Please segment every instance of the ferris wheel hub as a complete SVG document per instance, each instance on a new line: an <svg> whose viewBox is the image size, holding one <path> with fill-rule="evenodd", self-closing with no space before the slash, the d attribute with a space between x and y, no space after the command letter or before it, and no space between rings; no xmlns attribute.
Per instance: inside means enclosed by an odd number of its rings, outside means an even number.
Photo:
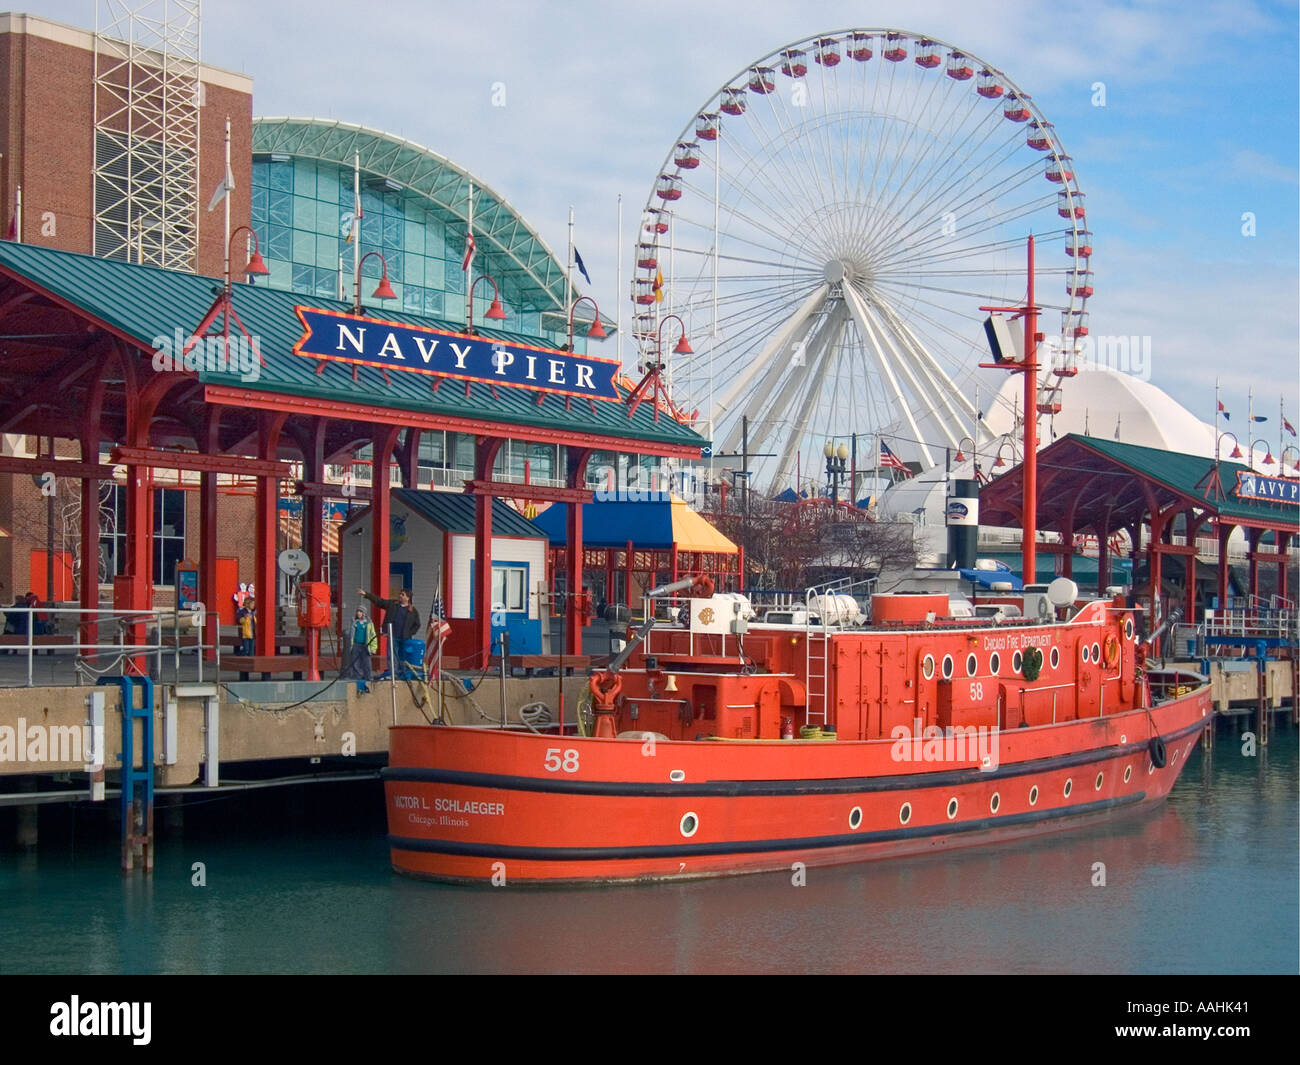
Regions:
<svg viewBox="0 0 1300 1065"><path fill-rule="evenodd" d="M841 284L851 273L848 264L840 259L832 259L825 264L824 271L825 280L832 285Z"/></svg>

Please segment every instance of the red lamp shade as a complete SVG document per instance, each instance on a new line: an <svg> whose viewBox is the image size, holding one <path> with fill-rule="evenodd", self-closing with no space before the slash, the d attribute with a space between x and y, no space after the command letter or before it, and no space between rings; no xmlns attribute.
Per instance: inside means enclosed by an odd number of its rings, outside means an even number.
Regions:
<svg viewBox="0 0 1300 1065"><path fill-rule="evenodd" d="M373 298L387 300L396 299L396 295L389 282L385 272L373 294Z"/></svg>
<svg viewBox="0 0 1300 1065"><path fill-rule="evenodd" d="M1003 467L1006 465L999 452L995 459L993 466L996 467Z"/></svg>
<svg viewBox="0 0 1300 1065"><path fill-rule="evenodd" d="M600 322L597 316L593 321L592 325L586 334L588 338L600 340L606 338L607 334Z"/></svg>
<svg viewBox="0 0 1300 1065"><path fill-rule="evenodd" d="M955 461L960 462L965 462L965 457L963 451L959 448L955 456Z"/></svg>
<svg viewBox="0 0 1300 1065"><path fill-rule="evenodd" d="M1230 455L1230 458L1237 459L1244 457L1238 445L1234 444L1234 448Z"/></svg>
<svg viewBox="0 0 1300 1065"><path fill-rule="evenodd" d="M255 248L244 271L245 275L255 275L262 276L269 275L270 272L261 256L259 251Z"/></svg>
<svg viewBox="0 0 1300 1065"><path fill-rule="evenodd" d="M683 334L674 348L673 353L679 355L689 355L694 353L686 338L685 334Z"/></svg>
<svg viewBox="0 0 1300 1065"><path fill-rule="evenodd" d="M505 320L507 316L498 298L494 298L491 305L485 316L487 319L498 320Z"/></svg>
<svg viewBox="0 0 1300 1065"><path fill-rule="evenodd" d="M1263 461L1265 465L1270 465L1274 464L1274 458L1271 453L1271 449L1266 449L1266 455Z"/></svg>

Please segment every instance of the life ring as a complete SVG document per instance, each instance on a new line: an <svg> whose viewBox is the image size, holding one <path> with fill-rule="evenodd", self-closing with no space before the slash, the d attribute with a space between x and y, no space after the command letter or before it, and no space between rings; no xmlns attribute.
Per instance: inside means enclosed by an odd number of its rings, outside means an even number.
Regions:
<svg viewBox="0 0 1300 1065"><path fill-rule="evenodd" d="M1107 636L1104 643L1103 652L1104 662L1108 668L1112 668L1118 663L1120 650L1120 646L1118 638L1112 633Z"/></svg>
<svg viewBox="0 0 1300 1065"><path fill-rule="evenodd" d="M1148 743L1148 750L1151 761L1153 765L1156 769L1162 769L1166 766L1167 760L1167 752L1163 739L1159 736L1153 736Z"/></svg>

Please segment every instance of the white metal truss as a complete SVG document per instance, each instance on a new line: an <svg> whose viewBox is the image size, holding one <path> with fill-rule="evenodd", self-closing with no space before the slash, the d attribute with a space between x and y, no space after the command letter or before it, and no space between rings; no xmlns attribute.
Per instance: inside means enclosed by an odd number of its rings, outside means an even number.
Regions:
<svg viewBox="0 0 1300 1065"><path fill-rule="evenodd" d="M93 254L187 271L196 269L199 195L198 180L201 94L200 45L200 0L97 0L94 54Z"/></svg>

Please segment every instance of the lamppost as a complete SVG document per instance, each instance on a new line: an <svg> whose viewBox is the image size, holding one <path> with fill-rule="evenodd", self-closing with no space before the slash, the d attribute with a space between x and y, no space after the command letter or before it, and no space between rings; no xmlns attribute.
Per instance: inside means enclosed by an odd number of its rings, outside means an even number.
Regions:
<svg viewBox="0 0 1300 1065"><path fill-rule="evenodd" d="M362 314L361 291L361 281L362 267L365 261L372 256L378 257L382 265L382 272L381 279L373 294L373 298L385 300L395 299L396 295L388 281L386 258L378 251L370 251L358 260L354 280L354 294L353 313L358 316Z"/></svg>
<svg viewBox="0 0 1300 1065"><path fill-rule="evenodd" d="M645 364L645 374L628 398L629 416L633 414L641 402L649 396L653 396L656 421L660 403L675 417L680 417L681 413L672 403L661 377L665 365L662 353L662 330L669 321L676 320L681 330L681 335L672 352L677 355L690 355L694 353L687 339L684 323L679 315L671 314L662 319L656 333L656 348L654 361Z"/></svg>
<svg viewBox="0 0 1300 1065"><path fill-rule="evenodd" d="M992 465L996 468L1004 467L1007 465L1002 456L1002 451L1004 447L1012 447L1012 457L1014 460L1014 445L1008 440L1004 440L999 446L995 455L995 459Z"/></svg>
<svg viewBox="0 0 1300 1065"><path fill-rule="evenodd" d="M1295 445L1286 445L1282 450L1278 458L1279 469L1279 473L1283 473L1287 458L1288 453L1292 452L1296 452L1296 459L1292 461L1292 468L1300 467L1300 449Z"/></svg>
<svg viewBox="0 0 1300 1065"><path fill-rule="evenodd" d="M1221 442L1224 437L1230 437L1233 441L1233 449L1229 456L1230 459L1240 459L1244 457L1235 434L1227 431L1218 434L1216 441L1216 462L1220 453L1220 446Z"/></svg>
<svg viewBox="0 0 1300 1065"><path fill-rule="evenodd" d="M474 292L480 282L486 280L491 284L493 291L493 297L491 305L485 315L487 319L497 321L505 320L507 316L500 302L497 284L489 275L480 275L470 286L468 302L466 332L473 335L473 306Z"/></svg>
<svg viewBox="0 0 1300 1065"><path fill-rule="evenodd" d="M1265 443L1266 454L1263 460L1263 465L1269 466L1273 465L1275 460L1271 452L1271 448L1267 441L1263 438L1259 438L1251 441L1250 448L1250 460L1253 466L1254 458L1254 452L1256 444L1261 442Z"/></svg>
<svg viewBox="0 0 1300 1065"><path fill-rule="evenodd" d="M959 463L966 461L966 457L962 449L962 445L968 441L970 441L972 456L975 455L976 446L973 437L968 435L961 438L958 443L958 448L953 460Z"/></svg>
<svg viewBox="0 0 1300 1065"><path fill-rule="evenodd" d="M584 301L591 302L596 312L591 326L586 333L587 338L599 340L605 339L607 335L601 324L599 308L595 300L589 296L581 296L573 302L570 308L568 318L568 343L567 350L571 352L574 350L574 316L577 306Z"/></svg>
<svg viewBox="0 0 1300 1065"><path fill-rule="evenodd" d="M257 232L247 225L241 225L232 232L225 259L225 293L228 297L232 290L232 277L230 267L232 257L231 252L235 238L242 232L246 232L251 235L253 242L253 251L243 272L244 275L266 276L270 273L261 256Z"/></svg>
<svg viewBox="0 0 1300 1065"><path fill-rule="evenodd" d="M830 489L832 504L838 506L839 480L846 475L849 452L846 444L840 443L836 449L829 440L825 444L823 450L826 462L827 479Z"/></svg>

